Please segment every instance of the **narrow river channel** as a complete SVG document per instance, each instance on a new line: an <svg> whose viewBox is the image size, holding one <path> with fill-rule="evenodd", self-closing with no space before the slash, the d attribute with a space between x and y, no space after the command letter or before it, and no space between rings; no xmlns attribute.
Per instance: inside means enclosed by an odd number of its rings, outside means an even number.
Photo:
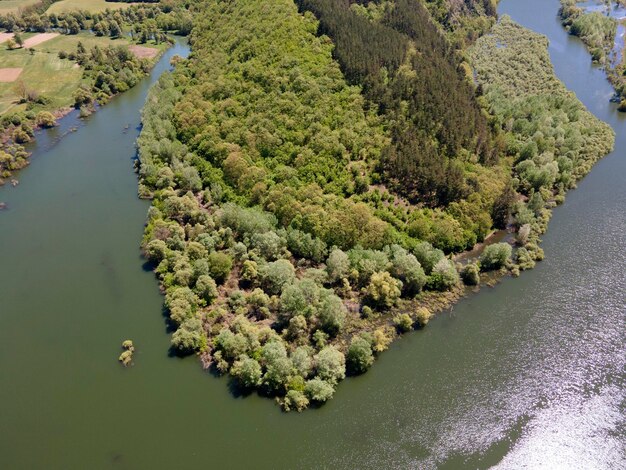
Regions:
<svg viewBox="0 0 626 470"><path fill-rule="evenodd" d="M255 396L233 397L225 380L203 372L197 360L167 357L169 339L161 313L162 300L153 273L143 271L138 249L148 204L136 198L137 182L131 168L140 110L149 87L167 67L171 55L187 53L181 44L167 53L149 78L93 115L80 129L57 142L53 138L64 129L56 129L40 138L31 166L17 175L22 185L0 189L0 197L9 207L0 217L0 469L285 468L490 468L626 468L624 433L626 302L626 115L618 115L608 100L612 92L602 72L592 67L584 46L565 32L557 21L558 0L501 0L500 12L550 37L552 58L559 76L595 114L612 125L617 133L616 151L601 161L555 213L543 245L547 257L536 269L461 301L453 310L437 317L426 329L404 336L363 376L343 382L328 405L300 414L285 414L269 400ZM137 349L134 368L124 369L117 362L121 340L132 337ZM69 118L63 127L77 125Z"/></svg>

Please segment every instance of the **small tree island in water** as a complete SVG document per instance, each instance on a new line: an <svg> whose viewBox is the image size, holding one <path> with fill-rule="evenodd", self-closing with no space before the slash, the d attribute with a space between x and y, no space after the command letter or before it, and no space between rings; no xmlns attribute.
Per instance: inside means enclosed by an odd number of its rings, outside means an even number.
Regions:
<svg viewBox="0 0 626 470"><path fill-rule="evenodd" d="M119 357L118 360L126 367L132 364L132 360L135 349L132 340L125 340L122 344L123 351Z"/></svg>

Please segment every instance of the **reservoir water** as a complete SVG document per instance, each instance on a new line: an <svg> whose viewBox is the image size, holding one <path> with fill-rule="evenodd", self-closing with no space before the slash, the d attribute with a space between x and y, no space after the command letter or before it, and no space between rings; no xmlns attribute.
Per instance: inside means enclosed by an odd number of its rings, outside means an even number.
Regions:
<svg viewBox="0 0 626 470"><path fill-rule="evenodd" d="M137 185L132 163L140 110L150 84L167 68L170 55L186 51L181 45L169 51L149 78L96 113L78 131L54 142L58 128L40 139L31 166L18 174L20 186L0 188L0 199L10 207L0 217L0 469L44 469L299 468L535 468L625 468L626 256L626 117L607 101L613 92L601 71L593 67L585 47L562 29L556 17L559 0L501 0L500 12L551 38L550 52L559 76L597 116L611 124L617 133L616 151L600 162L555 212L543 244L547 257L536 269L466 299L432 321L426 329L405 336L384 353L367 374L340 384L336 396L322 408L286 415L269 400L255 396L233 397L225 380L203 371L197 360L168 357L169 338L161 312L162 301L154 274L144 271L138 249L148 204L136 198ZM123 369L117 362L122 340L132 338L137 348L134 368Z"/></svg>

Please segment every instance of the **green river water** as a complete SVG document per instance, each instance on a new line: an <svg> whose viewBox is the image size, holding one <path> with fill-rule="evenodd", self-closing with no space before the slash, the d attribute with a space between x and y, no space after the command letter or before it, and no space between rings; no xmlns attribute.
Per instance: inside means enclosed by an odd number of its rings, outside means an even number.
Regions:
<svg viewBox="0 0 626 470"><path fill-rule="evenodd" d="M595 114L612 125L617 133L616 151L601 161L555 213L543 245L547 258L536 269L466 299L432 321L426 329L404 336L382 355L368 374L342 382L333 400L319 409L287 414L269 400L255 396L234 397L225 380L203 371L197 359L168 357L169 338L161 312L162 301L154 274L145 271L138 249L148 204L136 198L137 183L132 164L141 108L150 84L167 68L170 55L187 51L180 44L167 53L149 78L83 122L67 117L61 126L40 136L30 167L19 173L20 186L0 188L0 199L9 205L0 215L0 459L1 469L347 468L562 468L601 469L626 467L624 403L626 306L626 119L607 101L612 92L601 71L592 67L584 46L565 32L557 21L558 0L501 0L500 10L524 25L550 36L552 58L559 76ZM132 337L137 347L135 366L126 370L117 363L121 341ZM59 140L58 136L76 124L81 128Z"/></svg>

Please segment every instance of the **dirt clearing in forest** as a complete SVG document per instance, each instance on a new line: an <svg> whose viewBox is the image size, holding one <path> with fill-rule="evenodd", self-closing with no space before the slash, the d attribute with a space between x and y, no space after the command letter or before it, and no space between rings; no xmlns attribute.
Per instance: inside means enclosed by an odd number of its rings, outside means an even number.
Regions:
<svg viewBox="0 0 626 470"><path fill-rule="evenodd" d="M25 48L29 48L37 45L47 41L59 35L59 33L42 33L31 37L25 40L23 47Z"/></svg>
<svg viewBox="0 0 626 470"><path fill-rule="evenodd" d="M9 40L10 39L14 36L14 33L0 32L0 43L2 43Z"/></svg>
<svg viewBox="0 0 626 470"><path fill-rule="evenodd" d="M154 48L147 47L135 45L130 45L129 49L136 57L141 58L154 58L158 54L159 50Z"/></svg>
<svg viewBox="0 0 626 470"><path fill-rule="evenodd" d="M14 82L18 78L21 73L23 69L21 68L0 68L0 82L8 83L9 82Z"/></svg>

